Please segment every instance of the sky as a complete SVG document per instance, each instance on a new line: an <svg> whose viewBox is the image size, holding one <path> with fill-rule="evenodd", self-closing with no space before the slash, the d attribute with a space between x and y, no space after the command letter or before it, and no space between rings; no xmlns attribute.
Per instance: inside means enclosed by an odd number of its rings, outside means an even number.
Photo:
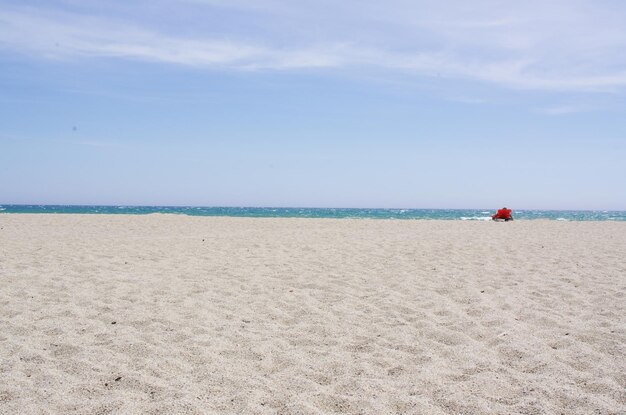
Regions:
<svg viewBox="0 0 626 415"><path fill-rule="evenodd" d="M79 204L308 207L455 208L580 209L626 210L626 2L619 0L438 1L406 0L381 1L185 0L98 1L94 0L0 1L0 204Z"/></svg>

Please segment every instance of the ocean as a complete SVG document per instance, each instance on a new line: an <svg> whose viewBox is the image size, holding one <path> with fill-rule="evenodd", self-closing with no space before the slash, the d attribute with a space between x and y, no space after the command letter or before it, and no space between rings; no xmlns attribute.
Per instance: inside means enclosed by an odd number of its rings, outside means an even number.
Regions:
<svg viewBox="0 0 626 415"><path fill-rule="evenodd" d="M450 220L471 220L484 221L489 220L496 209L380 209L370 208L366 209L358 208L282 208L260 207L203 207L181 206L95 206L65 205L0 205L0 214L17 214L38 213L61 214L149 214L158 213L197 216L257 217L278 218L336 218L393 219ZM626 221L626 211L544 210L513 210L515 220L529 220L542 219L566 221Z"/></svg>

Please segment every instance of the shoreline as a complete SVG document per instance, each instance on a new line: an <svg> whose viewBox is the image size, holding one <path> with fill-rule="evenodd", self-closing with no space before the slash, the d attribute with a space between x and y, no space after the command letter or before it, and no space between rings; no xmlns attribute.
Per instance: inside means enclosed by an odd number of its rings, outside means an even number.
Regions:
<svg viewBox="0 0 626 415"><path fill-rule="evenodd" d="M87 212L79 213L55 212L10 212L0 211L0 218L4 215L9 216L13 215L36 216L77 216L96 217L100 216L107 217L121 217L125 216L134 217L165 216L199 218L221 218L244 219L293 219L316 220L367 220L378 221L437 222L493 222L489 216L478 218L471 217L451 218L405 217L353 217L349 216L333 217L293 216L264 216L222 215L210 215L167 212L131 213L124 212L116 213ZM626 217L623 219L585 219L551 218L540 217L534 218L524 218L514 218L514 220L506 223L525 222L540 222L603 223L605 222L617 224L626 222ZM584 211L587 212L597 212L595 211ZM615 211L621 213L621 211Z"/></svg>

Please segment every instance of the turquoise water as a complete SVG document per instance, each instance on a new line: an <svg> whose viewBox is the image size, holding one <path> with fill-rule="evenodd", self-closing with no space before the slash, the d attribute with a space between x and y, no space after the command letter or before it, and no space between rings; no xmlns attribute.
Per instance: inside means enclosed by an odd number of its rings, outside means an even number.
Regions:
<svg viewBox="0 0 626 415"><path fill-rule="evenodd" d="M67 205L0 205L0 213L53 213L76 214L146 214L157 213L180 214L195 216L265 217L326 218L357 218L380 219L428 219L451 220L489 220L495 210L483 209L385 209L333 208L274 208L252 207L191 207L157 206L89 206ZM519 220L538 219L577 221L626 221L626 211L584 211L562 210L514 210L514 217Z"/></svg>

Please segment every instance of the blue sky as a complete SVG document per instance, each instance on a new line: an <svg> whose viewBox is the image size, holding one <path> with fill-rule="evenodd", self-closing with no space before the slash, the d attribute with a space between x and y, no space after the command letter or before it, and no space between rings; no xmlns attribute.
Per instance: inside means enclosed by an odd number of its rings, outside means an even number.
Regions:
<svg viewBox="0 0 626 415"><path fill-rule="evenodd" d="M170 1L0 1L0 203L206 205L211 206L250 206L488 208L509 205L517 208L626 209L626 3L619 1L370 1L192 0Z"/></svg>

